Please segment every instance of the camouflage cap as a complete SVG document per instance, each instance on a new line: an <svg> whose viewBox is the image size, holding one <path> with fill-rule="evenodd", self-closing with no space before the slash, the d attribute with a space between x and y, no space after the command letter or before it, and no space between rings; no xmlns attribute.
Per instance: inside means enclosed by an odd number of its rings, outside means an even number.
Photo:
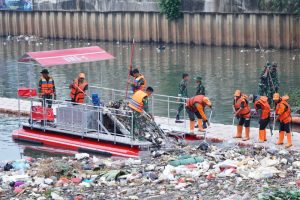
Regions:
<svg viewBox="0 0 300 200"><path fill-rule="evenodd" d="M195 78L193 79L197 81L202 81L202 77L198 76Z"/></svg>

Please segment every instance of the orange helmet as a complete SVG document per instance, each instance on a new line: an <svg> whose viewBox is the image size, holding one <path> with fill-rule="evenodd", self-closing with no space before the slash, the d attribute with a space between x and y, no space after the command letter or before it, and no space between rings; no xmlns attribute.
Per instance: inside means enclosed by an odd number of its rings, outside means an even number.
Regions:
<svg viewBox="0 0 300 200"><path fill-rule="evenodd" d="M278 101L280 98L280 94L278 93L274 93L273 98L274 101Z"/></svg>
<svg viewBox="0 0 300 200"><path fill-rule="evenodd" d="M234 94L234 97L240 97L241 95L241 91L240 90L236 90Z"/></svg>
<svg viewBox="0 0 300 200"><path fill-rule="evenodd" d="M203 100L203 101L207 106L211 107L212 105L212 104L208 97L204 97Z"/></svg>

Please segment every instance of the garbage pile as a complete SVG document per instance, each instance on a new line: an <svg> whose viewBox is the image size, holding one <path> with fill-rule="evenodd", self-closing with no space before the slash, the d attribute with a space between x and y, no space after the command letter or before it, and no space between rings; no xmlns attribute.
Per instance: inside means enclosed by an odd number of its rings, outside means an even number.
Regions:
<svg viewBox="0 0 300 200"><path fill-rule="evenodd" d="M151 117L151 116L144 112L139 114L135 113L134 116L134 121L132 121L132 118L127 116L132 116L132 110L128 107L126 105L123 101L118 101L114 102L110 101L106 106L110 108L114 108L118 110L116 110L116 115L115 115L120 122L124 125L127 130L131 130L132 125L135 127L133 132L134 136L140 140L145 140L149 141L155 145L157 146L161 146L165 144L165 142L166 136L164 132L154 121Z"/></svg>
<svg viewBox="0 0 300 200"><path fill-rule="evenodd" d="M245 149L237 147L232 148L221 148L213 146L206 152L193 147L187 146L178 149L165 151L160 150L151 152L151 157L139 159L127 159L115 157L107 158L98 157L83 153L79 153L72 157L37 159L28 158L11 162L1 162L0 199L29 199L44 200L49 199L58 200L71 199L75 200L88 199L146 199L150 200L159 199L225 199L229 200L244 199L277 199L299 199L300 189L300 152L289 152L285 150L253 148Z"/></svg>

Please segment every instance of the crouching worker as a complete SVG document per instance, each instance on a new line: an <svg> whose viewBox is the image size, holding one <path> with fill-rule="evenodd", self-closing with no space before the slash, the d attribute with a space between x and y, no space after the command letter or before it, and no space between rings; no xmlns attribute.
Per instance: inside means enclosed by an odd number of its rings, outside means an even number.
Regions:
<svg viewBox="0 0 300 200"><path fill-rule="evenodd" d="M279 136L278 140L277 145L282 145L284 140L284 133L286 133L287 139L287 143L285 147L286 148L288 148L292 146L292 137L290 128L291 122L291 110L290 106L287 101L290 98L287 96L280 97L279 93L275 93L273 96L273 100L276 108L275 113L276 111L277 118L276 120L280 122L280 129Z"/></svg>
<svg viewBox="0 0 300 200"><path fill-rule="evenodd" d="M260 124L259 129L259 142L263 142L267 141L266 136L266 128L270 121L270 113L271 109L269 104L268 101L268 97L264 96L255 96L251 95L250 97L249 95L249 101L252 101L253 99L254 107L256 110L256 111L260 113L260 117L259 124Z"/></svg>
<svg viewBox="0 0 300 200"><path fill-rule="evenodd" d="M235 136L233 137L236 138L242 138L243 126L245 127L245 137L242 141L246 141L250 139L250 119L251 117L249 104L248 99L246 95L242 94L240 90L236 90L234 94L233 109L234 114L239 120L239 122L237 126L237 131Z"/></svg>
<svg viewBox="0 0 300 200"><path fill-rule="evenodd" d="M73 102L79 104L81 104L85 102L85 94L88 89L88 83L85 79L85 74L83 73L79 73L78 77L74 80L73 84L72 84L69 86L71 90L70 95L72 103Z"/></svg>
<svg viewBox="0 0 300 200"><path fill-rule="evenodd" d="M198 127L200 132L203 132L204 130L203 126L203 122L207 123L208 127L210 125L205 114L204 110L206 106L212 108L212 104L208 97L207 97L203 95L197 95L187 100L186 106L186 110L189 116L190 122L190 133L194 133L195 123L195 115L197 116L198 120Z"/></svg>
<svg viewBox="0 0 300 200"><path fill-rule="evenodd" d="M129 101L128 106L134 111L133 114L133 133L137 125L136 120L139 115L144 112L148 113L152 119L152 120L154 119L152 115L149 112L149 98L152 94L154 91L152 87L148 87L145 92L141 90L136 91L133 95Z"/></svg>

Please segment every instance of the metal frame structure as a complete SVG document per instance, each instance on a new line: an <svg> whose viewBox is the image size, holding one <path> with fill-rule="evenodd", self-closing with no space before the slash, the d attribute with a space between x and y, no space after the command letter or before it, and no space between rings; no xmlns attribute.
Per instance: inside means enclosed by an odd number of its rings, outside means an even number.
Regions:
<svg viewBox="0 0 300 200"><path fill-rule="evenodd" d="M30 117L28 123L21 123L21 118L19 114L19 127L28 128L32 130L38 130L44 133L51 132L55 132L62 133L67 135L81 137L82 139L87 138L98 141L109 142L115 144L120 144L144 148L149 148L153 144L148 141L141 141L133 135L133 112L129 110L124 111L120 109L109 108L101 105L97 106L85 104L78 104L68 101L50 100L53 106L53 109L60 118L56 118L54 122L49 122L47 118L47 112L48 102L44 102L47 104L42 109L41 113L37 113L43 116L43 120L34 120L32 108L41 103L44 99L33 97L28 97L26 98L30 103ZM44 62L43 58L33 59L29 58L29 61L26 57L24 63L24 56L19 63L18 61L18 86L20 85L19 74L19 65L29 65L32 67L36 66L43 67L52 65L45 65L34 63L40 60ZM96 116L96 125L92 127L88 127L88 119L87 115L91 115ZM111 131L104 124L103 116L106 115L113 123L113 127ZM129 127L125 127L118 119L119 116L129 121ZM60 115L60 113L64 108L68 109L68 117L65 117L64 114ZM74 124L75 118L83 123L76 127ZM18 108L20 111L21 105L21 97L18 97ZM71 61L76 61L73 63L78 63L77 57L71 56ZM65 59L68 63L70 60L70 56ZM65 123L67 118L69 118L70 123ZM35 54L36 52L24 54L26 55ZM55 51L60 53L64 50L59 50ZM107 53L110 57L106 59L112 59L111 55ZM62 59L62 55L58 55L59 59ZM82 119L78 119L78 115L82 117ZM84 59L83 59L84 62L89 62ZM30 79L32 79L31 75L29 74ZM31 84L28 88L32 88ZM82 113L79 115L75 113ZM48 57L52 59L54 57ZM68 51L73 49L69 49Z"/></svg>
<svg viewBox="0 0 300 200"><path fill-rule="evenodd" d="M177 109L180 104L185 105L185 102L180 102L179 99L183 99L185 101L188 99L186 98L157 94L153 94L150 98L151 110L153 115L160 118L161 119L166 119L162 121L162 125L170 126L173 125L173 121L175 121L175 117L177 110L174 109ZM90 85L89 87L92 93L96 93L100 94L100 98L105 102L114 101L125 99L126 90L119 90L100 86L94 85ZM188 121L187 114L185 109L183 109L183 118L182 123L184 127L184 128L188 128ZM167 108L167 110L162 112L161 108Z"/></svg>

